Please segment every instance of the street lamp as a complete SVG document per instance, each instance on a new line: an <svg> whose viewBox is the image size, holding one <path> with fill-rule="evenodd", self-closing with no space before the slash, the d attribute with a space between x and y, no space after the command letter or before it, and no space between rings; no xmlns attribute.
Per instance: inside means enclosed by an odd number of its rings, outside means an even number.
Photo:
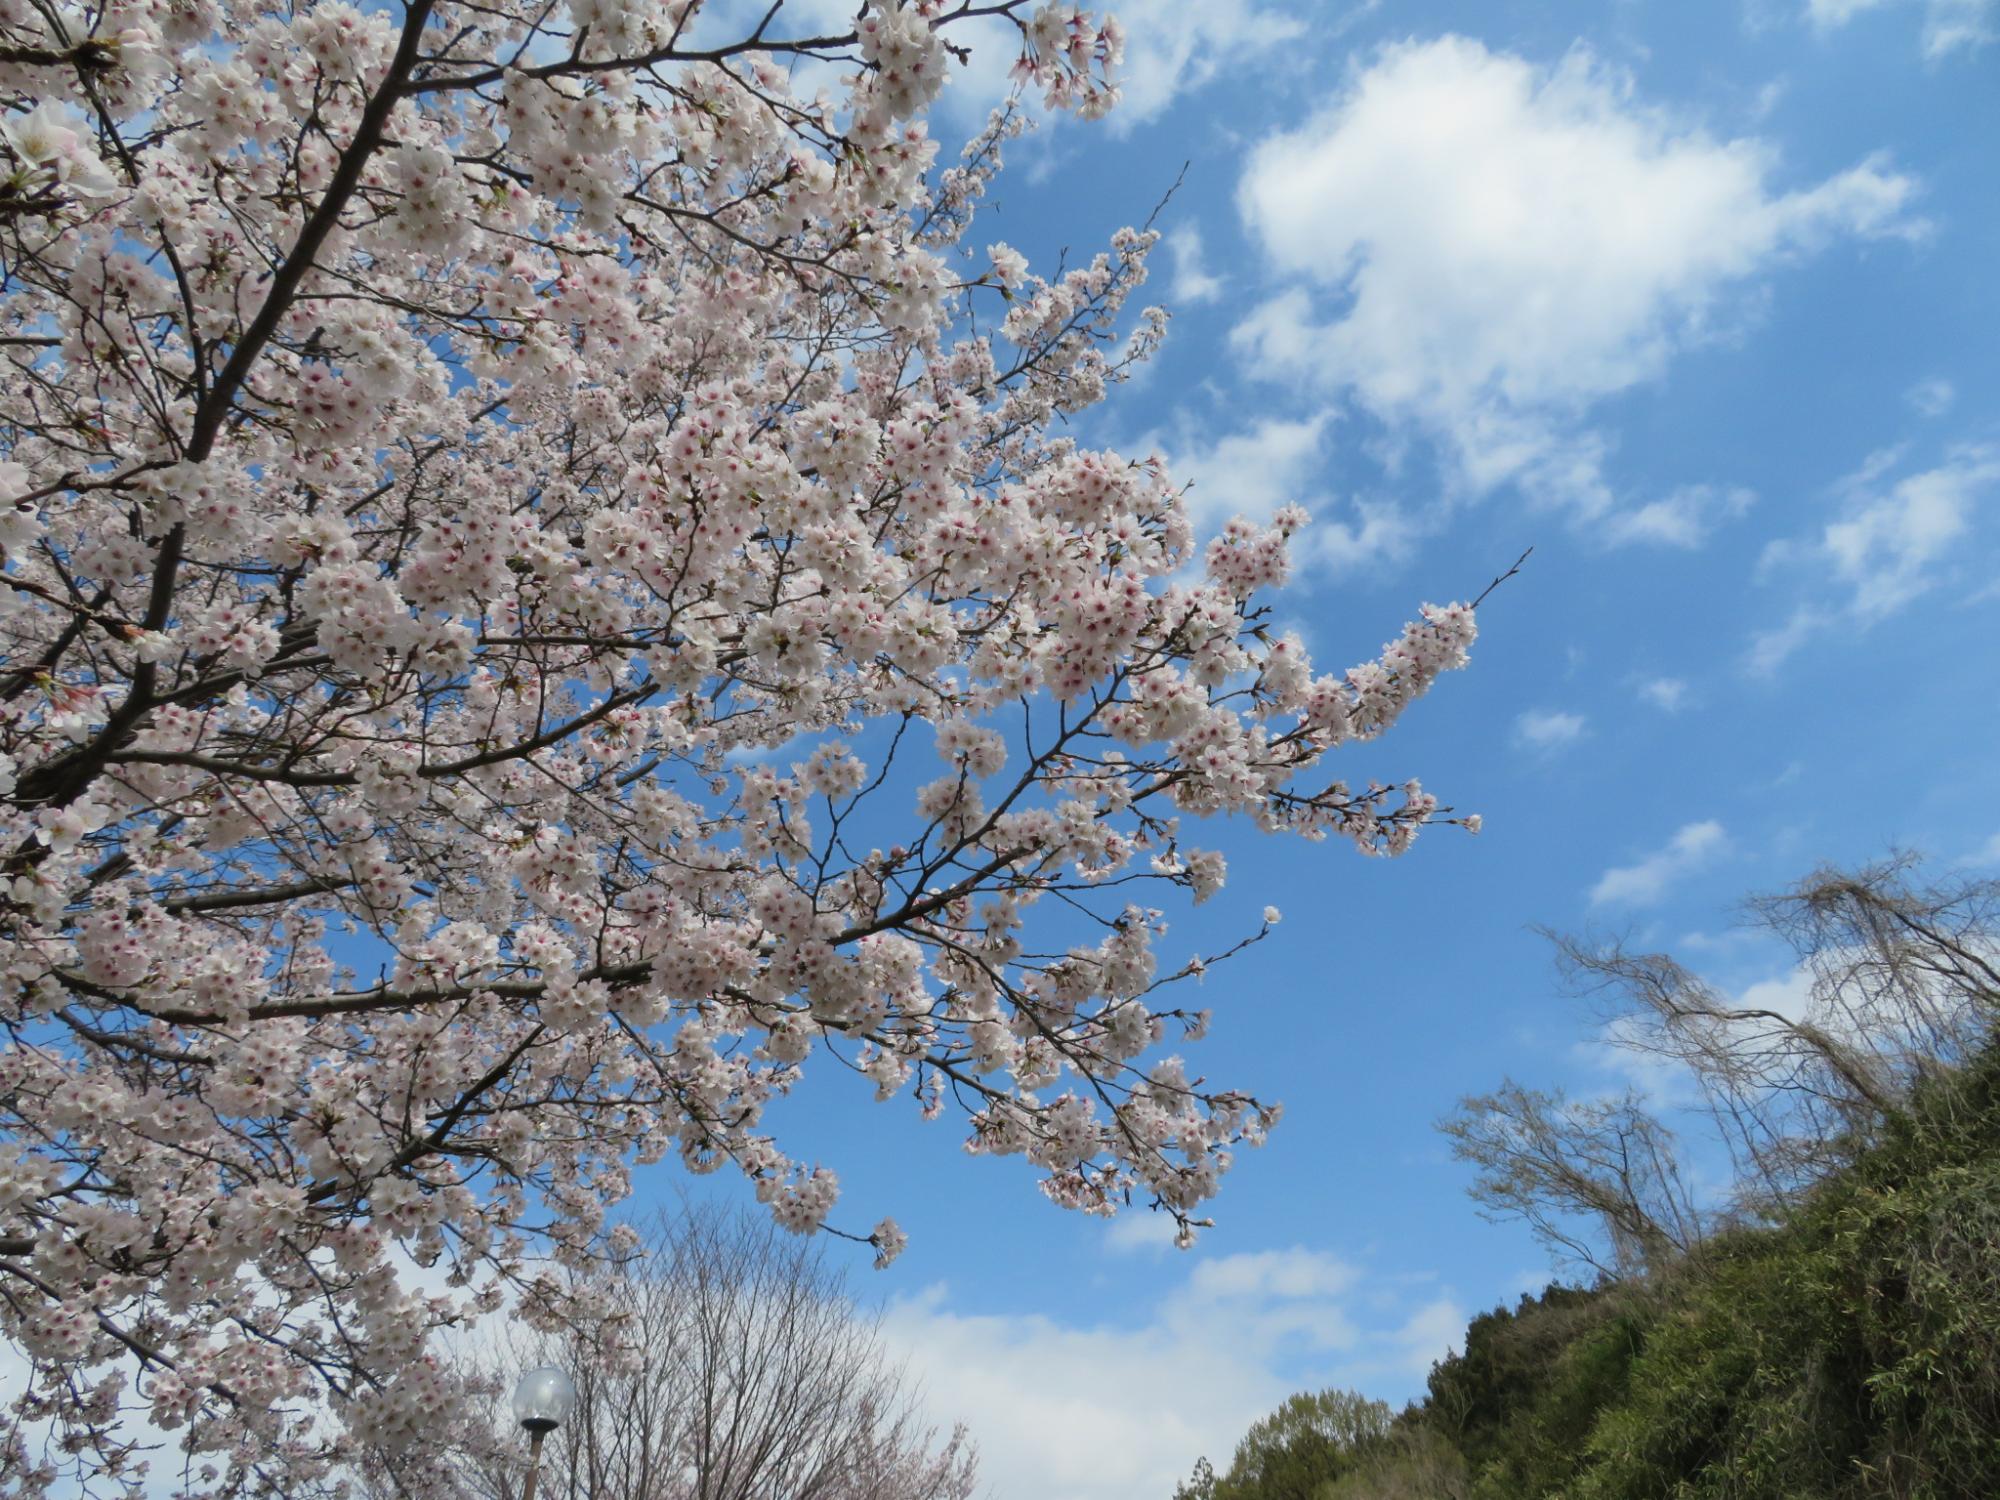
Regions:
<svg viewBox="0 0 2000 1500"><path fill-rule="evenodd" d="M531 1444L528 1472L521 1500L534 1500L542 1447L546 1436L571 1415L577 1400L575 1387L568 1375L557 1366L541 1366L525 1372L518 1381L512 1396L512 1409L521 1426L530 1434Z"/></svg>

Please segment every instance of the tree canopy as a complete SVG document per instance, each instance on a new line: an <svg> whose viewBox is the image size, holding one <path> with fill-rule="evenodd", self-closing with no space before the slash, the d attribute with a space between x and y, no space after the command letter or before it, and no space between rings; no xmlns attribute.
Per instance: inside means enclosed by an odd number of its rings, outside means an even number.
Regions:
<svg viewBox="0 0 2000 1500"><path fill-rule="evenodd" d="M406 1449L461 1400L432 1334L499 1309L549 1329L571 1321L636 1166L738 1170L785 1227L839 1229L894 1257L902 1229L838 1225L836 1172L764 1119L816 1054L876 1094L962 1115L973 1152L1026 1157L1056 1203L1092 1212L1157 1205L1191 1237L1239 1146L1261 1142L1277 1109L1184 1063L1170 1044L1206 1028L1155 954L1165 896L1212 897L1227 870L1193 825L1211 814L1392 855L1449 812L1419 783L1349 785L1319 769L1340 745L1381 735L1473 642L1471 606L1427 607L1373 659L1326 673L1264 617L1302 509L1198 539L1162 465L1082 448L1062 430L1157 346L1165 313L1127 310L1158 236L1141 227L1049 275L967 234L1021 116L1008 109L948 158L921 119L978 24L1045 105L1092 117L1115 102L1118 24L1065 4L874 0L828 31L775 4L734 31L690 0L86 3L27 3L0 16L0 359L0 858L1 1328L36 1364L22 1419L52 1438L21 1483L137 1472L148 1424L183 1444L190 1489L301 1494L355 1447Z"/></svg>

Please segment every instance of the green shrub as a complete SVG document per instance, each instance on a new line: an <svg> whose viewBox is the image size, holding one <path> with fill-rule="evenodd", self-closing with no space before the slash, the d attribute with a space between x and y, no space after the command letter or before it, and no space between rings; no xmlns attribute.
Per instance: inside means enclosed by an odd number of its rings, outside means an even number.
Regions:
<svg viewBox="0 0 2000 1500"><path fill-rule="evenodd" d="M1714 1237L1695 1254L1640 1281L1587 1290L1557 1287L1472 1320L1463 1350L1433 1367L1426 1398L1377 1436L1355 1430L1319 1448L1304 1407L1266 1420L1238 1454L1279 1487L1214 1490L1243 1500L1309 1495L1311 1500L1969 1500L2000 1495L2000 1049L1989 1049L1960 1070L1928 1079L1877 1138L1773 1226L1742 1228ZM1321 1465L1312 1489L1291 1483ZM1286 1470L1284 1456L1312 1460Z"/></svg>

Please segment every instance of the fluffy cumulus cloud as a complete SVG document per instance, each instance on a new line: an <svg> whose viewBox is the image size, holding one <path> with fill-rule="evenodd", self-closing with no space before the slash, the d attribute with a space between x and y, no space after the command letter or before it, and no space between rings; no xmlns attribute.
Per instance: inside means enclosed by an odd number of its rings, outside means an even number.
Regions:
<svg viewBox="0 0 2000 1500"><path fill-rule="evenodd" d="M1659 903L1675 883L1707 866L1728 847L1728 837L1722 824L1712 819L1684 825L1664 846L1631 865L1607 869L1591 889L1590 900L1597 905L1645 906Z"/></svg>
<svg viewBox="0 0 2000 1500"><path fill-rule="evenodd" d="M1462 37L1392 46L1354 74L1334 102L1300 128L1268 138L1253 151L1238 193L1242 218L1285 284L1234 331L1235 347L1254 370L1346 395L1393 427L1435 437L1463 489L1476 493L1511 480L1534 497L1608 519L1611 539L1689 545L1748 498L1733 490L1695 489L1620 515L1603 475L1604 443L1588 425L1592 404L1660 375L1676 351L1714 335L1746 288L1775 266L1842 237L1920 233L1908 210L1916 184L1876 158L1803 189L1778 189L1775 152L1757 139L1722 140L1638 99L1627 76L1582 49L1546 69Z"/></svg>
<svg viewBox="0 0 2000 1500"><path fill-rule="evenodd" d="M1839 626L1866 627L1899 612L1955 575L1978 503L2000 486L2000 449L1974 445L1954 450L1937 466L1895 477L1899 454L1879 453L1835 490L1840 513L1807 537L1776 542L1765 550L1763 574L1798 580L1803 596L1784 622L1756 635L1746 662L1753 674L1770 674L1814 637Z"/></svg>
<svg viewBox="0 0 2000 1500"><path fill-rule="evenodd" d="M1935 61L1959 51L1975 52L1994 40L1996 35L1995 14L2000 7L1996 0L1922 0L1924 15L1921 46L1926 56ZM1863 12L1903 3L1903 0L1806 0L1806 14L1815 26L1824 31L1841 27Z"/></svg>
<svg viewBox="0 0 2000 1500"><path fill-rule="evenodd" d="M1317 1251L1291 1249L1203 1258L1165 1295L1149 1317L1131 1327L1065 1323L1044 1315L996 1316L959 1310L942 1285L890 1305L884 1334L923 1385L928 1408L938 1421L964 1416L981 1443L983 1483L990 1494L1053 1500L1117 1500L1168 1495L1201 1455L1224 1461L1248 1425L1305 1384L1412 1388L1463 1331L1466 1310L1429 1283L1378 1286L1349 1264Z"/></svg>

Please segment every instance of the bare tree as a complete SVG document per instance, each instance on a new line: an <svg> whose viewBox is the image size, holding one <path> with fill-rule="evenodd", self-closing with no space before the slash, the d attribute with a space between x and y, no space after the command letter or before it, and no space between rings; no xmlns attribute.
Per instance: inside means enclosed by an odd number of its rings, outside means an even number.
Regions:
<svg viewBox="0 0 2000 1500"><path fill-rule="evenodd" d="M1559 1091L1530 1090L1506 1079L1495 1093L1466 1099L1438 1128L1452 1141L1454 1155L1480 1169L1471 1192L1489 1218L1521 1218L1558 1257L1611 1276L1630 1275L1687 1251L1704 1236L1706 1225L1689 1189L1674 1134L1631 1092L1610 1100L1570 1101Z"/></svg>
<svg viewBox="0 0 2000 1500"><path fill-rule="evenodd" d="M815 1243L789 1236L749 1212L686 1209L653 1221L641 1254L590 1274L591 1285L563 1304L605 1308L601 1321L540 1333L517 1327L474 1359L497 1394L519 1369L554 1363L570 1372L578 1390L577 1412L548 1441L538 1493L550 1500L967 1500L974 1488L976 1450L961 1427L942 1439L923 1419L916 1393ZM521 1441L496 1396L490 1427L471 1431L444 1459L452 1481L445 1491L472 1500L516 1500L521 1476ZM387 1497L404 1487L386 1470L375 1487Z"/></svg>
<svg viewBox="0 0 2000 1500"><path fill-rule="evenodd" d="M1773 1212L1875 1137L1884 1122L1902 1117L1910 1091L1923 1077L1959 1062L1987 1038L2000 997L2000 971L1995 962L2000 881L1978 880L1920 881L1918 861L1907 856L1849 873L1824 867L1785 891L1746 902L1753 924L1785 939L1796 955L1798 984L1792 994L1774 1004L1754 1005L1725 996L1668 956L1554 935L1560 966L1572 986L1605 1002L1608 1036L1616 1045L1684 1067L1735 1162L1743 1210Z"/></svg>
<svg viewBox="0 0 2000 1500"><path fill-rule="evenodd" d="M1965 879L1924 882L1916 859L1905 856L1849 873L1823 867L1785 891L1746 902L1752 923L1784 939L1795 954L1797 983L1766 1004L1728 997L1668 955L1550 933L1565 980L1598 1002L1607 1040L1681 1071L1695 1084L1704 1114L1730 1152L1737 1177L1735 1202L1707 1210L1695 1203L1673 1133L1631 1091L1614 1100L1579 1103L1507 1082L1494 1094L1468 1099L1441 1126L1459 1158L1480 1168L1472 1192L1493 1216L1523 1218L1558 1254L1607 1274L1625 1275L1692 1247L1721 1217L1770 1218L1906 1113L1909 1096L1925 1077L1959 1063L1988 1039L2000 998L2000 881Z"/></svg>

